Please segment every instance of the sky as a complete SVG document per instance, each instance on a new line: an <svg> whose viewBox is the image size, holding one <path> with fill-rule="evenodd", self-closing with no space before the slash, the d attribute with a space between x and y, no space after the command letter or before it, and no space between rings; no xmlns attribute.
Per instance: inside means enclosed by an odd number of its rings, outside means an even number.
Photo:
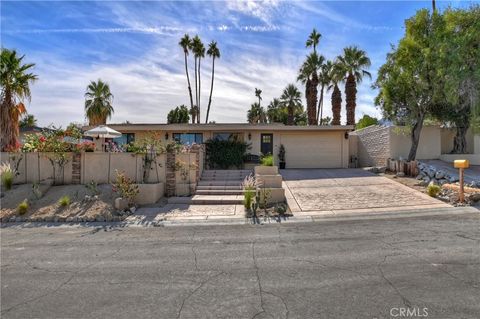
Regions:
<svg viewBox="0 0 480 319"><path fill-rule="evenodd" d="M416 10L431 7L431 1L289 1L267 0L262 1L18 1L4 1L0 2L1 20L1 46L25 55L24 62L35 63L34 73L40 78L31 85L32 99L27 105L28 112L36 117L39 125L65 126L72 122L85 124L84 105L84 94L89 81L101 79L108 83L114 96L114 114L108 123L165 123L168 110L182 104L189 105L183 50L177 44L185 32L192 36L198 34L206 46L212 40L217 42L222 56L215 63L215 80L209 121L220 123L246 122L246 112L255 100L254 89L261 88L264 107L275 97L279 97L288 83L295 83L304 93L304 87L296 81L298 69L311 49L305 48L305 41L314 27L322 34L318 51L329 60L341 54L344 47L355 45L366 51L371 60L372 80L365 78L358 88L356 119L366 114L381 118L381 111L374 106L374 99L377 93L371 86L392 45L397 43L404 33L404 20L415 14ZM202 61L201 78L202 84L201 99L202 115L206 114L211 78L211 60L207 57ZM473 1L437 1L437 8L469 6ZM326 95L324 115L331 116L330 91ZM193 57L189 56L190 77L193 81ZM342 123L345 123L345 108L342 104ZM345 96L341 86L343 101Z"/></svg>

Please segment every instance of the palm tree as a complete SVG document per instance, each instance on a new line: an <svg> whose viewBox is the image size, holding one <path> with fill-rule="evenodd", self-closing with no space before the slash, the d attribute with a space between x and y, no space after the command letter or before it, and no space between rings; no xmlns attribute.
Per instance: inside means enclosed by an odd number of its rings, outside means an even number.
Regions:
<svg viewBox="0 0 480 319"><path fill-rule="evenodd" d="M254 102L251 106L247 113L247 119L248 123L253 124L262 123L266 123L266 119L267 117L264 108L259 105L261 104Z"/></svg>
<svg viewBox="0 0 480 319"><path fill-rule="evenodd" d="M269 123L282 122L282 117L281 117L284 106L278 98L274 98L270 103L267 108L267 113L266 111L267 118Z"/></svg>
<svg viewBox="0 0 480 319"><path fill-rule="evenodd" d="M19 126L22 127L33 127L37 125L37 120L34 115L30 114L25 114L21 120L20 119Z"/></svg>
<svg viewBox="0 0 480 319"><path fill-rule="evenodd" d="M197 34L193 39L192 44L192 50L194 54L195 58L195 73L196 95L197 119L197 123L200 123L201 109L201 60L205 55L205 48L201 40ZM197 86L197 78L198 80L198 89ZM197 63L198 60L198 64ZM198 65L198 69L197 66Z"/></svg>
<svg viewBox="0 0 480 319"><path fill-rule="evenodd" d="M187 57L189 53L189 49L190 49L192 45L192 41L189 36L188 34L185 34L183 38L182 37L179 43L179 44L182 48L184 52L185 70L187 79L189 95L190 99L190 106L192 110L193 108L193 101L192 92L188 70ZM192 118L192 123L194 123L194 118Z"/></svg>
<svg viewBox="0 0 480 319"><path fill-rule="evenodd" d="M24 100L31 101L30 83L33 83L38 77L32 73L26 73L36 64L23 64L24 56L18 56L16 51L1 48L0 74L1 94L1 106L0 115L1 116L0 141L1 151L16 149L18 145L19 129L19 118L22 113L26 112Z"/></svg>
<svg viewBox="0 0 480 319"><path fill-rule="evenodd" d="M255 96L258 98L259 102L258 100L258 105L261 105L261 99L262 101L261 93L262 95L262 90L260 89L255 88Z"/></svg>
<svg viewBox="0 0 480 319"><path fill-rule="evenodd" d="M294 121L294 109L300 105L301 105L301 94L297 87L293 84L289 84L284 90L280 98L283 104L287 107L288 111L288 116L287 125L293 125Z"/></svg>
<svg viewBox="0 0 480 319"><path fill-rule="evenodd" d="M212 57L212 71L211 82L211 86L208 105L207 110L206 119L205 123L208 123L210 109L212 98L213 87L214 81L215 59L220 57L220 52L217 46L217 42L213 41L209 44L209 47L207 51L207 55L211 57Z"/></svg>
<svg viewBox="0 0 480 319"><path fill-rule="evenodd" d="M322 64L322 65L319 71L319 83L321 87L320 90L320 97L318 102L318 106L317 117L316 122L320 125L322 125L323 110L324 90L330 83L331 82L330 77L331 70L333 66L333 62L329 60Z"/></svg>
<svg viewBox="0 0 480 319"><path fill-rule="evenodd" d="M317 32L315 28L314 28L309 36L309 37L306 42L306 47L313 47L314 53L316 53L316 48L319 43L321 36L321 34Z"/></svg>
<svg viewBox="0 0 480 319"><path fill-rule="evenodd" d="M317 102L318 86L319 80L317 71L320 69L325 59L322 55L318 55L315 51L307 56L307 58L300 69L299 74L297 80L301 81L305 86L306 89L305 94L307 102L307 116L309 125L317 125L316 108Z"/></svg>
<svg viewBox="0 0 480 319"><path fill-rule="evenodd" d="M342 100L341 93L339 88L338 83L342 81L343 75L343 69L341 65L336 61L333 65L330 71L329 76L330 81L329 85L327 89L328 91L334 89L331 96L332 112L332 117L331 125L340 125L341 106Z"/></svg>
<svg viewBox="0 0 480 319"><path fill-rule="evenodd" d="M89 121L89 125L97 125L106 124L107 119L111 117L114 111L112 104L114 97L110 90L108 83L104 82L100 79L98 79L97 82L91 81L86 90L85 97L85 110L86 116Z"/></svg>
<svg viewBox="0 0 480 319"><path fill-rule="evenodd" d="M356 92L357 93L356 85L361 82L365 75L371 79L371 74L365 70L371 66L371 62L365 51L362 50L355 46L345 47L343 55L337 57L338 60L344 72L344 78L346 77L345 87L347 118L347 125L355 125Z"/></svg>

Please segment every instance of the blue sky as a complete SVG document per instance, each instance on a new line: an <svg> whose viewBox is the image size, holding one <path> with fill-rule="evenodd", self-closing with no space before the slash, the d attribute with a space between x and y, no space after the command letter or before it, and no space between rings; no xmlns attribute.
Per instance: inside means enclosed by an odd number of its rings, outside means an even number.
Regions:
<svg viewBox="0 0 480 319"><path fill-rule="evenodd" d="M198 34L204 43L217 40L222 57L216 63L214 94L210 119L219 122L245 122L247 109L255 101L254 88L262 88L265 106L273 97L278 97L287 83L295 83L297 71L308 51L303 44L314 26L322 35L318 51L330 60L339 55L345 46L357 45L368 53L372 61L371 72L374 78L388 51L403 35L403 21L422 8L430 8L432 1L326 1L299 1L291 2L268 0L264 1L204 1L200 2L134 1L1 1L1 47L15 49L26 56L26 61L36 63L35 72L40 79L32 85L32 100L28 107L29 113L36 116L40 125L66 125L71 122L84 123L84 92L89 81L100 78L108 82L115 97L114 102L115 113L110 122L163 123L169 110L175 106L189 103L182 51L177 42L184 33ZM380 111L372 104L376 92L370 88L371 81L367 77L357 90L357 119L365 114L380 116ZM212 61L205 59L202 63L202 109L207 105ZM455 6L468 6L472 1L437 1L437 7ZM326 94L325 115L331 115L330 93ZM343 109L342 122L346 119Z"/></svg>

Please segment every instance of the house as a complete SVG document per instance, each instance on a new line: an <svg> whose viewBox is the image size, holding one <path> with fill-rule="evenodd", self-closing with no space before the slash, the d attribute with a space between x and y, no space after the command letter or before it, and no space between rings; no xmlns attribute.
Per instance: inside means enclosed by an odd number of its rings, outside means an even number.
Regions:
<svg viewBox="0 0 480 319"><path fill-rule="evenodd" d="M286 168L346 168L349 164L349 132L353 130L353 126L340 125L336 126L287 126L279 123L271 124L259 124L233 123L223 124L218 123L214 124L107 124L113 129L122 133L122 137L113 140L119 145L127 143L145 136L151 132L158 134L161 140L166 142L176 140L183 144L202 143L210 139L229 139L234 138L248 143L251 147L249 153L258 155L270 153L275 156L275 160L278 164L278 150L282 143L286 149ZM84 127L85 131L93 127ZM96 141L100 144L104 141Z"/></svg>

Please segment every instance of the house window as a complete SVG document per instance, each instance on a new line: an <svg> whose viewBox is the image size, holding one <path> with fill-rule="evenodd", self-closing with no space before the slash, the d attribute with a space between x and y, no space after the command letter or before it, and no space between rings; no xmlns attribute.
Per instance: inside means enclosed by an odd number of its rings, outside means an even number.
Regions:
<svg viewBox="0 0 480 319"><path fill-rule="evenodd" d="M213 133L213 139L217 140L226 141L240 141L242 140L241 135L241 133L235 133L223 132Z"/></svg>
<svg viewBox="0 0 480 319"><path fill-rule="evenodd" d="M203 134L201 133L173 133L173 139L178 142L185 145L198 144L202 144L203 142Z"/></svg>
<svg viewBox="0 0 480 319"><path fill-rule="evenodd" d="M262 135L262 143L271 143L272 141L272 137L271 135L263 134Z"/></svg>
<svg viewBox="0 0 480 319"><path fill-rule="evenodd" d="M115 138L112 140L117 146L121 146L135 141L135 134L133 133L123 133L121 137Z"/></svg>

